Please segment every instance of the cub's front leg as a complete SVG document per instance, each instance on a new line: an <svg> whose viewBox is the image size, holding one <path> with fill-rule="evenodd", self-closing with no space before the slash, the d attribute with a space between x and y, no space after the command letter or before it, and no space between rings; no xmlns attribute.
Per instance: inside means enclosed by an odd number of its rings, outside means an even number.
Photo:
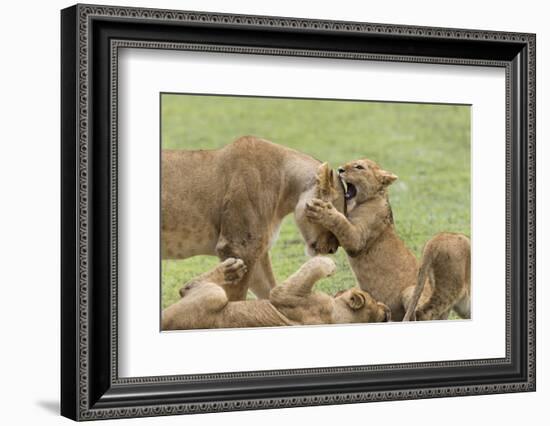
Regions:
<svg viewBox="0 0 550 426"><path fill-rule="evenodd" d="M313 199L306 204L306 215L311 222L321 225L335 235L339 243L350 256L355 256L363 249L365 240L362 227L353 224L341 213L337 211L331 203L318 199Z"/></svg>

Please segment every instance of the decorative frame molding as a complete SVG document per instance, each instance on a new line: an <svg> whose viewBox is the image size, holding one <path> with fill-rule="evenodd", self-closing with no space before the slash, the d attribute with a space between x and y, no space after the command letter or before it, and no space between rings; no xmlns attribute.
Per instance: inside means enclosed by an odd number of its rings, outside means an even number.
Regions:
<svg viewBox="0 0 550 426"><path fill-rule="evenodd" d="M84 5L77 5L62 11L62 406L62 414L76 420L145 416L423 398L528 391L535 389L535 35L518 33L255 16ZM188 50L281 56L306 56L327 58L503 67L506 71L506 203L506 358L443 362L251 372L120 379L117 373L117 196L117 129L118 49L122 47ZM378 389L371 382L357 385L356 381L379 373L392 374L396 383L410 371L427 371L434 377L432 386L410 388L401 384ZM506 370L508 380L479 381L466 385L452 385L447 376L452 370L471 371L475 368ZM205 394L233 379L251 382L240 393L216 397L182 392L180 396L168 398L162 389L193 386ZM251 389L268 389L276 378L297 379L319 381L315 391L274 388L269 397L255 397ZM300 45L300 35L314 33L332 40L334 49ZM204 30L213 27L225 30L237 40L237 44L219 44L207 39ZM273 36L273 47L254 46L247 42L247 31ZM322 392L336 375L347 378L350 384L335 392ZM177 39L169 28L189 29L188 40ZM364 51L355 50L354 40L373 41ZM139 31L157 34L158 41L139 39ZM400 46L414 47L415 55L400 53ZM130 32L125 26L129 23L139 24L141 29ZM335 39L336 34L349 36L342 43Z"/></svg>

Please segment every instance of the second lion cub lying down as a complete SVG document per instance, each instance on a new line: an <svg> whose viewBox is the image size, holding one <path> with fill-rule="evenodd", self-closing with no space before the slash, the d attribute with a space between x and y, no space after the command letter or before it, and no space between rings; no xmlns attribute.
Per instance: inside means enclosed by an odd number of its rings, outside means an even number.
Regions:
<svg viewBox="0 0 550 426"><path fill-rule="evenodd" d="M354 288L339 293L335 298L324 293L312 291L314 284L319 280L332 274L336 267L331 259L324 257L314 257L308 261L282 284L275 287L271 292L268 300L229 301L221 285L229 285L237 283L244 275L247 269L242 260L233 258L227 259L208 272L191 281L179 291L182 299L162 311L162 330L172 330L301 325L379 322L390 321L390 310L386 305L376 302L367 292Z"/></svg>

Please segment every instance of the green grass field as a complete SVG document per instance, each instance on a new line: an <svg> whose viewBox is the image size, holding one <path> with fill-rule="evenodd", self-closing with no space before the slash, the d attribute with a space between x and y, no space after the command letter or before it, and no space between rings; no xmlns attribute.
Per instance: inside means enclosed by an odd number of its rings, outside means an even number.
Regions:
<svg viewBox="0 0 550 426"><path fill-rule="evenodd" d="M255 135L301 151L323 161L328 161L333 168L354 159L368 157L400 177L389 190L397 232L419 258L424 243L434 234L441 231L461 232L470 235L470 108L466 106L278 99L182 95L162 94L162 149L209 149L222 147L242 135ZM297 269L306 259L303 242L291 215L285 219L278 241L270 253L277 281L281 281ZM162 261L162 308L178 300L178 290L184 282L206 270L218 262L216 257L199 256L181 261ZM320 282L317 288L330 293L354 286L355 281L343 250L339 249L335 257L339 271L333 276Z"/></svg>

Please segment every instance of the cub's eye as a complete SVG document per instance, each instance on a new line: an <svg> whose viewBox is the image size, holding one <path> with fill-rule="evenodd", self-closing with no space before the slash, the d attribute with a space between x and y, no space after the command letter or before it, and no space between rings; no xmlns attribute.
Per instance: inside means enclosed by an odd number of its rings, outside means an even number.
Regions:
<svg viewBox="0 0 550 426"><path fill-rule="evenodd" d="M361 170L364 170L364 167L362 165L358 164L354 165L354 168Z"/></svg>

